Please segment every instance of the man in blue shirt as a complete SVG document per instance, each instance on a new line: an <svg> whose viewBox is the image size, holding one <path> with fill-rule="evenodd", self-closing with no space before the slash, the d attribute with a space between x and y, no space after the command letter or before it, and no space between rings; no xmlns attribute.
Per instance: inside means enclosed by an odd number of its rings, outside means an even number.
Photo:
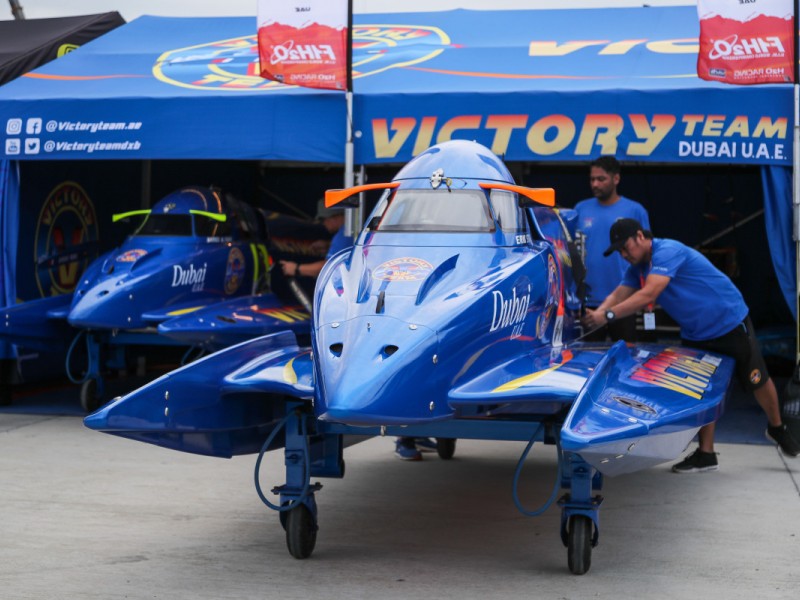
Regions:
<svg viewBox="0 0 800 600"><path fill-rule="evenodd" d="M620 219L611 228L606 256L617 252L630 264L621 282L594 311L589 310L584 318L587 326L601 326L658 302L680 327L682 340L685 345L729 355L735 359L737 378L747 390L751 391L768 418L767 438L776 443L787 457L796 457L800 452L800 446L782 422L776 388L767 371L748 314L749 310L740 293L727 276L714 267L701 253L674 240L653 238L649 230L633 219ZM674 472L683 473L716 470L719 464L713 447L715 422L702 427L699 432L699 449L671 468Z"/></svg>
<svg viewBox="0 0 800 600"><path fill-rule="evenodd" d="M345 235L344 220L344 209L340 207L326 207L322 198L318 203L317 213L316 217L333 236L331 240L329 249L325 260L321 260L309 263L301 263L285 260L279 262L285 277L317 277L328 259L341 250L352 247L354 243L353 238Z"/></svg>
<svg viewBox="0 0 800 600"><path fill-rule="evenodd" d="M578 216L578 229L585 235L585 255L587 294L586 306L595 309L619 284L628 266L619 255L604 256L603 252L606 246L611 227L616 220L623 218L632 218L638 220L646 229L650 228L648 213L641 204L618 194L617 189L620 179L620 163L612 156L602 156L590 163L590 185L594 197L580 202L575 206ZM636 341L636 314L619 319L585 337L588 341L604 341L608 335L614 341L621 339L628 341Z"/></svg>

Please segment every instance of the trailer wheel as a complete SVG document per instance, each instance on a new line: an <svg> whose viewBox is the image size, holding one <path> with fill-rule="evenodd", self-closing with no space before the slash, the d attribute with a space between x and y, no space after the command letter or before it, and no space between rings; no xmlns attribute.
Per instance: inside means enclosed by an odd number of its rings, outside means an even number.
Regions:
<svg viewBox="0 0 800 600"><path fill-rule="evenodd" d="M87 413L91 413L98 409L101 404L98 392L98 384L96 379L88 379L81 384L80 393L80 400L81 406Z"/></svg>
<svg viewBox="0 0 800 600"><path fill-rule="evenodd" d="M304 559L310 557L314 549L316 540L317 529L318 529L315 518L310 509L305 504L300 504L287 512L285 526L287 548L292 556L298 559Z"/></svg>
<svg viewBox="0 0 800 600"><path fill-rule="evenodd" d="M438 455L441 459L448 460L454 456L456 444L456 438L436 438L437 451Z"/></svg>
<svg viewBox="0 0 800 600"><path fill-rule="evenodd" d="M569 517L568 530L568 566L571 573L578 575L586 574L591 566L591 553L592 549L591 540L593 523L591 519L584 515L573 515Z"/></svg>

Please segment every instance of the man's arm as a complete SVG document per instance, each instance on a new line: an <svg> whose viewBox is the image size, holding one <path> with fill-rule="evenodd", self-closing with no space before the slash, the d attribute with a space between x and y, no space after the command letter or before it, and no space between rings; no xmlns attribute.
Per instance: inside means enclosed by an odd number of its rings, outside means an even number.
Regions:
<svg viewBox="0 0 800 600"><path fill-rule="evenodd" d="M584 324L592 329L608 324L605 315L606 311L610 310L614 312L616 318L622 318L633 314L651 304L655 304L657 298L670 282L670 277L660 275L650 274L646 279L643 287L639 290L623 285L618 286L601 304L595 311L587 310L584 319Z"/></svg>
<svg viewBox="0 0 800 600"><path fill-rule="evenodd" d="M612 291L600 305L594 310L587 308L581 322L586 327L593 330L606 324L605 312L612 306L614 306L624 301L635 293L636 289L622 284Z"/></svg>
<svg viewBox="0 0 800 600"><path fill-rule="evenodd" d="M637 291L633 288L622 284L616 288L606 298L595 310L597 312L601 312L603 313L610 308L622 302L631 296Z"/></svg>
<svg viewBox="0 0 800 600"><path fill-rule="evenodd" d="M613 304L605 308L614 311L616 317L625 317L634 314L638 311L645 308L649 305L654 304L661 293L669 283L671 278L663 275L649 274L645 280L644 286L619 303Z"/></svg>

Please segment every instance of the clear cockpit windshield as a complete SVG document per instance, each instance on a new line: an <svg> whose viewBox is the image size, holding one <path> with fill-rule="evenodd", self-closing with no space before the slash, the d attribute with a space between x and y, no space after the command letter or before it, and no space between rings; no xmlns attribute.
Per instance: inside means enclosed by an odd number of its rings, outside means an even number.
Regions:
<svg viewBox="0 0 800 600"><path fill-rule="evenodd" d="M211 215L203 214L153 213L148 216L135 235L139 236L202 237L212 237L229 236L231 227L228 221L219 221Z"/></svg>
<svg viewBox="0 0 800 600"><path fill-rule="evenodd" d="M455 190L451 191L416 189L397 190L393 198L390 194L385 195L380 201L370 226L373 231L392 232L494 232L498 228L504 232L520 233L526 230L524 210L519 208L516 194L507 191L493 190L487 203L486 194L481 190Z"/></svg>
<svg viewBox="0 0 800 600"><path fill-rule="evenodd" d="M380 219L373 227L374 231L393 232L494 232L495 226L484 194L478 190L460 190L450 191L409 189L411 190L399 190L385 208Z"/></svg>
<svg viewBox="0 0 800 600"><path fill-rule="evenodd" d="M139 236L193 236L192 219L192 215L186 214L150 214L136 233Z"/></svg>

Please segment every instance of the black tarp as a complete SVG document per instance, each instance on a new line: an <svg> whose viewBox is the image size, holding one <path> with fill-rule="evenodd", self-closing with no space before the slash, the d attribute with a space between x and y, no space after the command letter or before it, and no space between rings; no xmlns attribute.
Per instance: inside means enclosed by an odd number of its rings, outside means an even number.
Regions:
<svg viewBox="0 0 800 600"><path fill-rule="evenodd" d="M39 66L56 58L125 23L118 11L99 14L45 19L13 20L0 21L0 86Z"/></svg>
<svg viewBox="0 0 800 600"><path fill-rule="evenodd" d="M99 14L43 19L6 20L0 21L0 86L79 47L84 44L125 23L121 15L116 11ZM8 348L3 345L0 350L0 404L8 403L10 390L6 383L14 380L14 361L4 360L9 354Z"/></svg>

